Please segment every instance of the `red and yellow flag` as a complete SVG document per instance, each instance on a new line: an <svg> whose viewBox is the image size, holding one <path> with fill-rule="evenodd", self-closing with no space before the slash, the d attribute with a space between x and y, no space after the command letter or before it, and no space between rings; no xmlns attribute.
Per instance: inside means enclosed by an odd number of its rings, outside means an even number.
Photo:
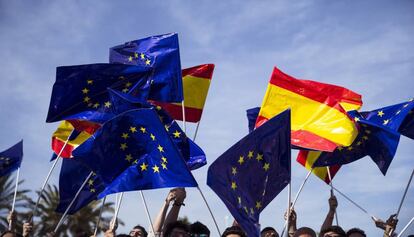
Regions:
<svg viewBox="0 0 414 237"><path fill-rule="evenodd" d="M291 141L292 145L315 150L328 151L333 151L338 145L345 146L351 145L358 132L355 122L346 114L344 107L351 108L358 108L362 105L361 96L345 88L333 85L306 80L302 80L296 79L284 73L278 69L274 68L256 123L256 127L261 125L271 118L289 108L291 108Z"/></svg>
<svg viewBox="0 0 414 237"><path fill-rule="evenodd" d="M191 122L199 122L201 118L202 113L208 92L214 69L214 64L205 64L181 70L182 71L183 89L184 96L185 116L186 121ZM182 111L182 105L179 103L163 103L154 101L154 104L161 106L164 109L176 120L183 120Z"/></svg>
<svg viewBox="0 0 414 237"><path fill-rule="evenodd" d="M297 158L297 162L304 166L307 170L311 170L314 163L319 157L319 155L322 153L318 151L309 151L301 150L298 155ZM312 171L312 173L321 179L328 184L330 183L327 167L315 167ZM333 166L330 166L329 169L331 179L333 179L336 173L337 173L341 166L337 165Z"/></svg>
<svg viewBox="0 0 414 237"><path fill-rule="evenodd" d="M64 120L59 126L52 136L52 150L57 154L61 153L62 158L72 158L72 151L81 144L89 138L100 126L96 124L84 121L80 121L74 120L68 121ZM68 140L66 146L63 144Z"/></svg>

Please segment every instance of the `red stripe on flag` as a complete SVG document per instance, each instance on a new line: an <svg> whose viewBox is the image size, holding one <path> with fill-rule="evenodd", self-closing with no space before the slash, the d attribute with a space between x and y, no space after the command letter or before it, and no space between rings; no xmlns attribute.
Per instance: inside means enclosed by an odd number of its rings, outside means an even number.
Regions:
<svg viewBox="0 0 414 237"><path fill-rule="evenodd" d="M61 151L61 150L64 145L66 143L60 140L55 137L52 137L52 147L53 151L56 153L57 156ZM64 158L71 158L72 154L72 152L74 149L74 147L68 143L65 147L61 154L61 157Z"/></svg>
<svg viewBox="0 0 414 237"><path fill-rule="evenodd" d="M176 120L183 120L182 111L182 106L180 105L165 103L155 102L155 104L160 106L167 111L170 116ZM200 109L185 107L185 117L187 122L191 122L195 123L201 120L202 110Z"/></svg>
<svg viewBox="0 0 414 237"><path fill-rule="evenodd" d="M205 65L194 66L196 67L187 68L182 70L182 77L186 77L184 76L190 75L194 77L198 77L207 79L211 80L213 73L215 65L213 64L203 64Z"/></svg>
<svg viewBox="0 0 414 237"><path fill-rule="evenodd" d="M269 83L276 86L290 91L299 95L316 101L325 104L338 110L346 114L345 110L340 106L336 98L328 96L322 93L315 87L309 85L303 81L290 76L284 73L275 67L274 69Z"/></svg>

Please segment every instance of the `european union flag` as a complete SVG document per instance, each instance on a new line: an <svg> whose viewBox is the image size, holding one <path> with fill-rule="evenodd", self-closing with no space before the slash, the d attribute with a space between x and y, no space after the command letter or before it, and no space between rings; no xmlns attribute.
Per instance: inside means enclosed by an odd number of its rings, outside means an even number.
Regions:
<svg viewBox="0 0 414 237"><path fill-rule="evenodd" d="M23 155L23 140L22 140L16 144L8 149L0 153L0 177L7 175L16 170L20 167L22 161Z"/></svg>
<svg viewBox="0 0 414 237"><path fill-rule="evenodd" d="M405 136L410 137L408 138L414 139L414 121L413 116L414 102L412 98L409 101L389 106L385 107L369 112L362 112L364 119L371 123L381 125L387 129L398 132Z"/></svg>
<svg viewBox="0 0 414 237"><path fill-rule="evenodd" d="M252 132L254 129L257 118L260 111L260 107L256 107L254 108L248 109L246 112L248 120L248 124L249 132Z"/></svg>
<svg viewBox="0 0 414 237"><path fill-rule="evenodd" d="M100 176L107 187L99 197L102 197L111 193L118 192L169 187L192 187L198 185L186 165L181 154L167 133L164 126L153 109L138 109L125 112L105 123L101 129L96 132L93 136L77 148L73 153L74 159L77 159L86 165Z"/></svg>
<svg viewBox="0 0 414 237"><path fill-rule="evenodd" d="M199 168L203 166L207 163L206 158L204 151L194 142L189 138L185 134L175 120L173 120L169 114L159 106L155 106L157 115L161 121L164 125L165 129L170 137L177 147L184 158L186 162L188 167L192 170ZM112 112L114 116L130 110L141 108L150 108L154 107L153 105L148 103L144 103L138 100L132 96L118 92L114 90L109 89L112 103L113 103Z"/></svg>
<svg viewBox="0 0 414 237"><path fill-rule="evenodd" d="M284 188L289 183L291 175L290 170L291 155L290 144L290 110L287 110L274 117L260 127L256 129L234 145L222 155L209 167L208 172L207 183L221 199L225 204L233 216L245 231L249 237L260 236L259 214Z"/></svg>
<svg viewBox="0 0 414 237"><path fill-rule="evenodd" d="M180 59L178 37L179 36L175 33L153 36L128 42L122 45L115 46L110 49L110 54L109 61L112 63L120 63L124 64L145 66L154 68L154 78L151 84L149 99L165 102L181 102L183 99L183 92L181 68Z"/></svg>
<svg viewBox="0 0 414 237"><path fill-rule="evenodd" d="M152 78L152 69L145 67L116 64L90 64L88 65L69 66L57 67L56 80L53 89L46 122L53 122L61 120L77 119L88 120L98 123L109 119L106 113L112 106L106 88L112 88L137 97L141 100L146 101L149 92L150 82Z"/></svg>
<svg viewBox="0 0 414 237"><path fill-rule="evenodd" d="M56 211L60 213L64 213L67 208L82 185L91 172L92 171L77 160L73 159L63 159L62 164L59 181L59 203L56 209ZM79 195L76 199L74 203L67 213L73 214L91 202L97 199L97 195L104 190L105 187L99 176L92 172L92 176L88 180L86 184L82 189Z"/></svg>

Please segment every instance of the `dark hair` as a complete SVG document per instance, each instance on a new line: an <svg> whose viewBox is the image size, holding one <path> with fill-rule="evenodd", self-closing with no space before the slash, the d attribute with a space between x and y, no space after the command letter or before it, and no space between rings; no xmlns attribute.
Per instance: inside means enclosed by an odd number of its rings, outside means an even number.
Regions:
<svg viewBox="0 0 414 237"><path fill-rule="evenodd" d="M296 237L302 234L308 234L312 236L312 237L316 237L316 234L314 230L308 227L302 227L298 229L297 230L294 234L294 237Z"/></svg>
<svg viewBox="0 0 414 237"><path fill-rule="evenodd" d="M88 237L91 235L86 232L86 231L79 229L77 230L76 231L74 237Z"/></svg>
<svg viewBox="0 0 414 237"><path fill-rule="evenodd" d="M166 227L163 234L164 237L169 237L174 228L178 228L183 230L187 232L190 232L190 229L188 225L181 221L174 221L176 222L168 223Z"/></svg>
<svg viewBox="0 0 414 237"><path fill-rule="evenodd" d="M23 236L22 235L14 232L12 231L6 230L8 231L4 231L6 232L1 233L0 237L2 237L7 234L14 234L14 236L19 237Z"/></svg>
<svg viewBox="0 0 414 237"><path fill-rule="evenodd" d="M271 231L275 232L277 237L279 237L279 235L277 231L272 227L265 227L261 232L261 234L264 234L266 232Z"/></svg>
<svg viewBox="0 0 414 237"><path fill-rule="evenodd" d="M205 225L198 221L197 221L190 225L190 233L193 234L205 234L209 236L210 236L210 232L208 228Z"/></svg>
<svg viewBox="0 0 414 237"><path fill-rule="evenodd" d="M226 228L226 229L223 233L221 237L226 237L228 235L232 234L236 234L242 237L247 237L247 236L242 229L238 226L233 226Z"/></svg>
<svg viewBox="0 0 414 237"><path fill-rule="evenodd" d="M346 235L347 237L354 233L358 233L365 237L366 237L366 235L364 231L358 228L353 228L349 230L346 232Z"/></svg>
<svg viewBox="0 0 414 237"><path fill-rule="evenodd" d="M339 226L331 226L326 228L321 231L320 236L322 236L326 233L329 232L335 232L335 233L340 235L340 237L346 237L346 234L344 230Z"/></svg>
<svg viewBox="0 0 414 237"><path fill-rule="evenodd" d="M130 237L130 235L124 234L118 234L120 235L116 235L116 237Z"/></svg>
<svg viewBox="0 0 414 237"><path fill-rule="evenodd" d="M134 229L140 229L142 232L144 236L145 237L149 236L148 235L148 234L144 227L140 226L141 225L137 225L132 228Z"/></svg>

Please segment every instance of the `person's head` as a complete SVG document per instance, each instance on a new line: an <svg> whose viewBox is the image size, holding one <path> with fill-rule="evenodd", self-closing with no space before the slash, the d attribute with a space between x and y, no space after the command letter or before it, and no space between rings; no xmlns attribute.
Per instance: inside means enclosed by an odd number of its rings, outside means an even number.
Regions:
<svg viewBox="0 0 414 237"><path fill-rule="evenodd" d="M129 236L134 237L147 237L148 234L144 227L143 227L139 225L138 225L134 227L133 227L129 234Z"/></svg>
<svg viewBox="0 0 414 237"><path fill-rule="evenodd" d="M12 231L6 231L4 232L0 235L0 237L21 237L21 235Z"/></svg>
<svg viewBox="0 0 414 237"><path fill-rule="evenodd" d="M346 234L346 237L366 237L366 235L364 231L358 228L353 228L349 230L348 230Z"/></svg>
<svg viewBox="0 0 414 237"><path fill-rule="evenodd" d="M210 236L210 232L208 228L203 224L197 221L190 225L190 232L192 237L208 237Z"/></svg>
<svg viewBox="0 0 414 237"><path fill-rule="evenodd" d="M316 237L316 235L315 231L310 228L306 227L302 227L298 229L297 229L295 233L294 232L294 237Z"/></svg>
<svg viewBox="0 0 414 237"><path fill-rule="evenodd" d="M116 235L116 237L130 237L130 235L124 234L120 234Z"/></svg>
<svg viewBox="0 0 414 237"><path fill-rule="evenodd" d="M181 221L174 221L176 222L169 223L166 227L163 234L164 237L190 237L190 229L188 225Z"/></svg>
<svg viewBox="0 0 414 237"><path fill-rule="evenodd" d="M86 231L78 229L79 230L76 230L74 237L90 237L91 235L92 234L88 234Z"/></svg>
<svg viewBox="0 0 414 237"><path fill-rule="evenodd" d="M261 237L279 237L279 235L275 229L271 227L265 227L261 232Z"/></svg>
<svg viewBox="0 0 414 237"><path fill-rule="evenodd" d="M230 226L232 227L228 227L223 233L221 237L247 237L243 230L238 226Z"/></svg>
<svg viewBox="0 0 414 237"><path fill-rule="evenodd" d="M321 231L320 236L325 237L346 237L346 234L344 230L339 226L331 226Z"/></svg>

